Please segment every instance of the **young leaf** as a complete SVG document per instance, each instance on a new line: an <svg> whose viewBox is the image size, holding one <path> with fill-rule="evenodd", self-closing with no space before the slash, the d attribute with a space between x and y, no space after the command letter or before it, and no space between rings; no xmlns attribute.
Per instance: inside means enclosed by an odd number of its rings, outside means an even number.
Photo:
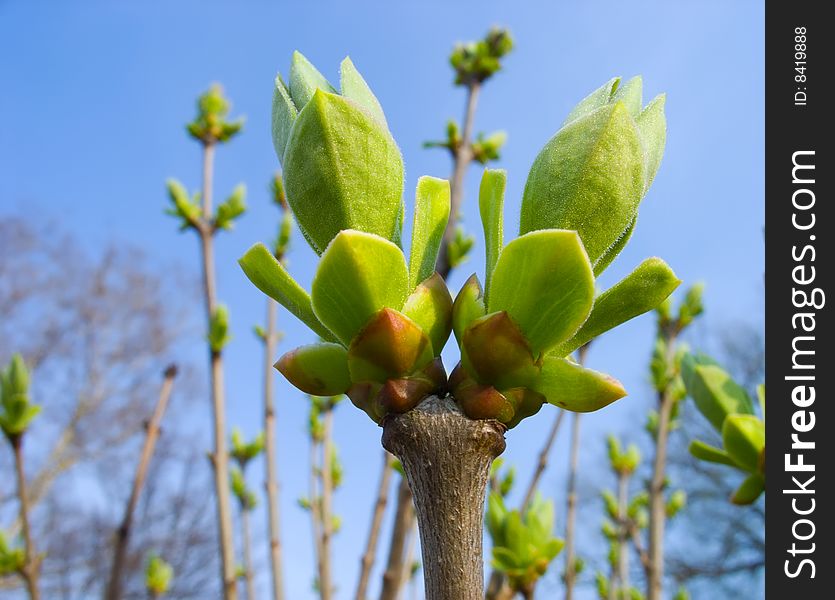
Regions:
<svg viewBox="0 0 835 600"><path fill-rule="evenodd" d="M246 192L246 188L244 184L239 184L234 189L229 198L218 206L215 218L215 226L220 229L228 230L232 228L235 219L242 215L246 210L245 198Z"/></svg>
<svg viewBox="0 0 835 600"><path fill-rule="evenodd" d="M383 126L387 126L386 120L382 107L370 88L349 57L345 57L340 66L340 92L342 96L357 103L366 110Z"/></svg>
<svg viewBox="0 0 835 600"><path fill-rule="evenodd" d="M501 311L485 316L473 322L464 332L461 347L461 363L474 378L481 383L493 385L499 389L525 387L536 374L533 355L527 340L505 311Z"/></svg>
<svg viewBox="0 0 835 600"><path fill-rule="evenodd" d="M451 333L452 321L453 302L446 284L439 274L434 273L421 283L407 299L401 312L416 323L430 339L434 356L439 356Z"/></svg>
<svg viewBox="0 0 835 600"><path fill-rule="evenodd" d="M589 259L575 231L544 230L529 233L513 240L502 251L493 274L491 295L488 305L488 312L507 311L527 339L535 357L572 336L587 318L592 307L594 292L594 279Z"/></svg>
<svg viewBox="0 0 835 600"><path fill-rule="evenodd" d="M484 232L486 261L485 278L485 303L489 303L489 298L492 276L503 246L503 206L507 176L505 170L495 170L488 169L484 172L481 182L479 194L479 209Z"/></svg>
<svg viewBox="0 0 835 600"><path fill-rule="evenodd" d="M419 179L417 186L409 266L409 278L410 290L414 288L434 273L437 256L449 216L450 208L450 190L448 180L424 176Z"/></svg>
<svg viewBox="0 0 835 600"><path fill-rule="evenodd" d="M564 126L545 146L532 165L524 191L520 219L520 234L543 229L568 229L578 231L593 266L619 240L635 217L644 189L644 160L642 143L634 122L624 104L619 102L600 108Z"/></svg>
<svg viewBox="0 0 835 600"><path fill-rule="evenodd" d="M640 75L632 78L618 86L612 95L610 102L622 101L633 118L637 117L641 111L642 107L642 79Z"/></svg>
<svg viewBox="0 0 835 600"><path fill-rule="evenodd" d="M572 110L564 122L563 126L594 111L608 104L621 83L621 77L615 77L610 80L592 92L577 104Z"/></svg>
<svg viewBox="0 0 835 600"><path fill-rule="evenodd" d="M223 305L218 305L211 317L209 326L208 339L212 352L219 353L229 342L231 338L228 332L228 309Z"/></svg>
<svg viewBox="0 0 835 600"><path fill-rule="evenodd" d="M763 450L765 446L765 430L763 422L753 415L731 414L725 419L722 429L723 446L725 450L739 466L750 472L759 472L763 466L761 462Z"/></svg>
<svg viewBox="0 0 835 600"><path fill-rule="evenodd" d="M734 504L741 505L746 505L751 504L756 501L758 497L762 494L765 488L765 481L762 475L755 473L748 476L742 483L732 496L731 500Z"/></svg>
<svg viewBox="0 0 835 600"><path fill-rule="evenodd" d="M317 396L332 396L345 393L351 385L346 349L342 345L331 343L318 343L297 348L283 355L275 366L294 386L306 393Z"/></svg>
<svg viewBox="0 0 835 600"><path fill-rule="evenodd" d="M376 235L353 230L341 231L334 239L321 257L312 285L312 303L314 312L321 322L329 329L347 346L351 341L382 308L402 309L408 293L408 274L404 257L400 249L391 242Z"/></svg>
<svg viewBox="0 0 835 600"><path fill-rule="evenodd" d="M273 98L271 122L272 130L272 138L275 151L280 163L283 164L284 154L292 127L298 115L298 110L292 100L289 91L280 74L277 74L275 81L275 86Z"/></svg>
<svg viewBox="0 0 835 600"><path fill-rule="evenodd" d="M265 294L277 301L318 335L327 341L336 341L336 337L319 320L314 313L310 297L306 291L297 283L270 251L267 247L260 243L252 246L238 262L245 274L254 285Z"/></svg>
<svg viewBox="0 0 835 600"><path fill-rule="evenodd" d="M314 95L316 91L320 89L326 92L332 93L336 91L327 80L313 65L306 57L296 50L292 56L290 74L290 94L296 107L301 111Z"/></svg>
<svg viewBox="0 0 835 600"><path fill-rule="evenodd" d="M654 179L660 165L664 153L666 140L666 120L664 112L666 98L666 94L660 94L651 101L636 118L636 124L639 130L644 146L646 173L645 172L644 193L648 190Z"/></svg>
<svg viewBox="0 0 835 600"><path fill-rule="evenodd" d="M367 113L345 98L318 90L299 115L292 129L284 155L284 176L287 198L301 230L316 252L320 254L341 230L354 229L376 234L393 241L400 235L404 171L401 154L390 133Z"/></svg>
<svg viewBox="0 0 835 600"><path fill-rule="evenodd" d="M452 323L454 334L459 345L463 344L463 335L466 328L475 320L486 315L482 289L479 281L477 275L473 274L464 284L455 299L453 306L453 319Z"/></svg>
<svg viewBox="0 0 835 600"><path fill-rule="evenodd" d="M686 385L688 394L693 398L699 411L708 419L716 430L721 432L726 417L731 414L753 414L753 407L746 391L729 376L721 367L710 364L698 364L692 355L686 355L681 362L682 377Z"/></svg>
<svg viewBox="0 0 835 600"><path fill-rule="evenodd" d="M408 375L421 368L433 359L431 344L427 336L418 325L398 311L390 308L383 308L354 336L348 351L348 366L352 381L384 383L389 379L402 377Z"/></svg>
<svg viewBox="0 0 835 600"><path fill-rule="evenodd" d="M700 460L736 467L738 466L725 451L705 443L699 440L692 440L689 446L690 453L695 457Z"/></svg>
<svg viewBox="0 0 835 600"><path fill-rule="evenodd" d="M596 298L590 315L577 333L554 351L555 355L566 356L589 341L629 320L654 309L676 289L681 282L663 260L653 257L644 261L622 280Z"/></svg>
<svg viewBox="0 0 835 600"><path fill-rule="evenodd" d="M631 238L637 223L637 213L627 228L621 235L615 243L607 249L594 266L594 273L596 278L603 273L625 247Z"/></svg>
<svg viewBox="0 0 835 600"><path fill-rule="evenodd" d="M549 403L574 412L591 412L600 409L628 394L619 381L605 374L585 368L566 359L547 356L543 360L540 375L534 382L531 387L543 395Z"/></svg>

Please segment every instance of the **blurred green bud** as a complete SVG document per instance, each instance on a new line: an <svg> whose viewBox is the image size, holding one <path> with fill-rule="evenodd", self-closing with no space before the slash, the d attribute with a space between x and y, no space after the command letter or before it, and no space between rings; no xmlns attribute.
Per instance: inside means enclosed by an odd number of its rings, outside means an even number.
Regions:
<svg viewBox="0 0 835 600"><path fill-rule="evenodd" d="M513 41L508 29L493 27L482 40L459 44L454 47L449 59L450 63L456 73L455 84L460 85L468 85L481 84L501 69L501 59L513 49Z"/></svg>
<svg viewBox="0 0 835 600"><path fill-rule="evenodd" d="M260 432L250 441L245 441L240 430L236 426L232 431L230 438L230 455L232 459L236 461L243 471L249 462L260 454L264 448L264 433Z"/></svg>
<svg viewBox="0 0 835 600"><path fill-rule="evenodd" d="M471 145L472 155L474 160L483 165L500 158L499 151L507 141L507 134L503 131L497 131L486 135L479 133Z"/></svg>
<svg viewBox="0 0 835 600"><path fill-rule="evenodd" d="M15 547L10 546L6 538L4 533L0 530L0 577L5 577L18 574L23 568L25 564L25 552L23 548Z"/></svg>
<svg viewBox="0 0 835 600"><path fill-rule="evenodd" d="M676 490L669 497L666 504L665 511L668 518L671 518L675 516L683 509L686 504L686 493L682 490Z"/></svg>
<svg viewBox="0 0 835 600"><path fill-rule="evenodd" d="M211 351L216 354L221 352L231 339L229 332L229 322L228 309L223 305L218 305L211 317L209 327L209 331L207 337Z"/></svg>
<svg viewBox="0 0 835 600"><path fill-rule="evenodd" d="M456 226L454 237L450 241L447 250L448 261L452 269L457 267L466 261L475 241L474 236L467 234L462 226Z"/></svg>
<svg viewBox="0 0 835 600"><path fill-rule="evenodd" d="M196 193L191 199L183 185L178 181L174 179L169 179L166 183L167 190L172 206L166 210L166 214L180 218L180 231L190 228L196 228L199 224L201 218L202 212L199 202L200 195Z"/></svg>
<svg viewBox="0 0 835 600"><path fill-rule="evenodd" d="M641 80L636 77L622 86L617 77L594 92L575 107L564 125L542 150L531 168L523 196L520 224L520 234L542 229L568 229L578 231L597 275L601 273L623 248L637 217L639 203L646 192L658 166L665 142L664 100L661 95L641 111Z"/></svg>
<svg viewBox="0 0 835 600"><path fill-rule="evenodd" d="M612 491L608 490L604 490L601 494L606 512L611 519L616 521L620 519L620 513L617 499Z"/></svg>
<svg viewBox="0 0 835 600"><path fill-rule="evenodd" d="M341 94L337 92L304 56L297 52L293 55L289 90L279 75L276 81L273 109L273 140L277 155L283 166L284 186L288 202L305 237L317 253L321 254L340 230L353 229L376 234L399 244L403 215L403 164L400 152L388 129L379 102L348 58L341 64Z"/></svg>
<svg viewBox="0 0 835 600"><path fill-rule="evenodd" d="M234 189L231 195L222 203L217 208L214 220L215 227L219 229L229 230L233 228L234 221L246 211L245 197L246 195L246 188L244 184L239 184Z"/></svg>
<svg viewBox="0 0 835 600"><path fill-rule="evenodd" d="M170 588L174 573L171 565L157 555L153 554L148 558L145 574L145 585L147 590L154 598L158 598L165 594Z"/></svg>
<svg viewBox="0 0 835 600"><path fill-rule="evenodd" d="M724 449L741 468L751 473L765 473L764 457L765 447L765 425L757 416L745 414L731 414L725 419L722 429L722 436Z"/></svg>
<svg viewBox="0 0 835 600"><path fill-rule="evenodd" d="M29 396L30 379L28 370L20 354L15 353L6 367L0 370L0 428L10 441L21 436L28 428L33 420L41 411L41 406L32 403Z"/></svg>
<svg viewBox="0 0 835 600"><path fill-rule="evenodd" d="M688 393L693 399L698 409L710 422L717 431L721 432L726 417L733 413L753 415L753 405L746 391L732 379L730 375L708 357L689 354L683 357L681 361L682 378Z"/></svg>
<svg viewBox="0 0 835 600"><path fill-rule="evenodd" d="M683 328L692 323L695 318L703 313L704 309L702 299L705 285L703 283L699 283L689 288L684 299L679 307L679 315L678 317L679 327Z"/></svg>
<svg viewBox="0 0 835 600"><path fill-rule="evenodd" d="M191 136L205 145L227 142L239 132L243 125L243 118L232 121L227 120L230 109L230 102L225 98L222 86L213 83L208 90L199 96L197 103L197 114L194 120L187 125L187 130Z"/></svg>

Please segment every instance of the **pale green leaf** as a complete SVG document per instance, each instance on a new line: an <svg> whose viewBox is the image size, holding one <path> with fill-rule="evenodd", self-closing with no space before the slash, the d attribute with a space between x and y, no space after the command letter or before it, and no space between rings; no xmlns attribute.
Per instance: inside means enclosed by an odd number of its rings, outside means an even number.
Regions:
<svg viewBox="0 0 835 600"><path fill-rule="evenodd" d="M409 264L409 274L410 290L414 288L434 273L437 256L449 216L450 208L450 190L448 180L425 176L419 179L417 185L414 217Z"/></svg>
<svg viewBox="0 0 835 600"><path fill-rule="evenodd" d="M340 92L342 96L357 103L366 110L383 126L387 126L386 119L382 107L370 88L349 57L345 57L340 66Z"/></svg>
<svg viewBox="0 0 835 600"><path fill-rule="evenodd" d="M765 428L763 422L753 415L737 414L730 414L724 421L722 429L722 436L724 449L738 465L750 472L758 472L762 466L760 462L762 452L765 446Z"/></svg>
<svg viewBox="0 0 835 600"><path fill-rule="evenodd" d="M265 245L259 243L251 247L239 261L241 268L252 283L265 294L277 301L318 335L328 341L336 341L336 337L319 321L313 310L310 296L291 276Z"/></svg>
<svg viewBox="0 0 835 600"><path fill-rule="evenodd" d="M485 278L485 302L489 303L489 298L492 276L503 246L503 207L507 176L505 170L496 170L486 169L481 180L479 195L479 209L484 232L486 261Z"/></svg>
<svg viewBox="0 0 835 600"><path fill-rule="evenodd" d="M635 76L624 83L620 84L614 92L611 99L611 103L622 101L633 118L637 117L640 113L642 108L642 80L641 76Z"/></svg>
<svg viewBox="0 0 835 600"><path fill-rule="evenodd" d="M660 165L664 153L666 140L666 119L664 111L666 95L661 93L651 101L636 118L636 124L639 130L643 144L645 156L645 170L644 194L648 190L654 179Z"/></svg>
<svg viewBox="0 0 835 600"><path fill-rule="evenodd" d="M593 339L631 319L654 309L675 290L681 282L663 260L654 257L645 260L622 280L596 298L590 315L577 333L553 352L564 357Z"/></svg>
<svg viewBox="0 0 835 600"><path fill-rule="evenodd" d="M592 307L594 292L594 279L587 255L575 231L545 230L528 233L510 242L501 253L494 272L488 312L507 311L527 339L535 356L548 350L573 335L587 318Z"/></svg>
<svg viewBox="0 0 835 600"><path fill-rule="evenodd" d="M307 58L299 52L295 51L292 56L290 74L290 95L296 107L301 111L314 95L317 90L321 90L332 93L336 91L323 75L319 72Z"/></svg>
<svg viewBox="0 0 835 600"><path fill-rule="evenodd" d="M277 74L275 81L275 85L273 98L271 124L272 130L272 138L275 151L280 163L283 163L285 151L293 125L298 115L298 110L292 100L288 90L280 74Z"/></svg>
<svg viewBox="0 0 835 600"><path fill-rule="evenodd" d="M474 273L464 284L455 299L453 306L453 329L456 339L460 346L463 342L463 335L466 328L474 321L486 315L486 308L484 304L483 294L481 286L477 276Z"/></svg>
<svg viewBox="0 0 835 600"><path fill-rule="evenodd" d="M725 451L705 443L699 440L692 440L689 446L690 453L699 460L727 465L734 467L738 466Z"/></svg>
<svg viewBox="0 0 835 600"><path fill-rule="evenodd" d="M610 80L592 92L577 104L569 114L563 124L563 126L594 111L606 105L610 102L613 95L619 86L621 81L621 77L615 77Z"/></svg>
<svg viewBox="0 0 835 600"><path fill-rule="evenodd" d="M314 312L322 323L347 345L378 311L386 307L400 311L408 295L408 272L402 251L393 243L376 235L354 230L340 231L322 255L312 286L312 303Z"/></svg>
<svg viewBox="0 0 835 600"><path fill-rule="evenodd" d="M546 397L549 403L574 412L589 412L597 410L625 396L626 392L620 382L610 376L581 366L569 360L550 356L543 358L540 375L531 387Z"/></svg>
<svg viewBox="0 0 835 600"><path fill-rule="evenodd" d="M762 494L765 489L765 478L761 475L756 473L748 476L734 493L731 499L734 504L741 505L745 505L752 504Z"/></svg>
<svg viewBox="0 0 835 600"><path fill-rule="evenodd" d="M686 385L688 394L693 398L699 411L709 420L716 430L721 432L725 418L729 415L734 413L747 414L753 414L753 407L747 392L737 383L721 367L711 364L698 364L692 355L687 355L681 360L682 377Z"/></svg>
<svg viewBox="0 0 835 600"><path fill-rule="evenodd" d="M348 366L347 350L342 345L331 343L319 343L300 347L282 356L275 366L294 386L306 393L318 396L332 396L345 393L351 385L351 381Z"/></svg>

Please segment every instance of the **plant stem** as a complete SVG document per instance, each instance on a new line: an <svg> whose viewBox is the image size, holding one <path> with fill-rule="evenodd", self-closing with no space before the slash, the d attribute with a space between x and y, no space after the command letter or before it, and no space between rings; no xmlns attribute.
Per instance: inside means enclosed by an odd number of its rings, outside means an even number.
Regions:
<svg viewBox="0 0 835 600"><path fill-rule="evenodd" d="M483 600L483 578L482 545L484 504L490 464L505 449L504 426L493 420L471 420L463 415L451 397L441 398L430 396L409 412L399 415L390 415L384 420L383 446L401 460L414 496L421 539L426 600Z"/></svg>
<svg viewBox="0 0 835 600"><path fill-rule="evenodd" d="M574 586L576 581L575 562L575 534L577 507L577 474L579 457L581 413L574 413L573 417L569 463L569 474L567 488L567 505L565 551L565 600L573 600L574 594ZM585 365L589 344L585 344L578 351L578 361L579 365Z"/></svg>
<svg viewBox="0 0 835 600"><path fill-rule="evenodd" d="M629 479L625 473L618 472L618 517L619 521L618 526L618 578L623 597L627 597L629 592L630 585L629 576L629 550L626 542L628 533L627 528L628 485Z"/></svg>
<svg viewBox="0 0 835 600"><path fill-rule="evenodd" d="M652 476L649 488L650 506L648 556L647 585L647 600L661 600L664 570L664 552L663 547L666 518L666 509L664 495L666 474L667 446L670 430L670 423L674 401L668 385L659 395L659 416ZM673 360L676 334L672 332L667 334L667 365Z"/></svg>
<svg viewBox="0 0 835 600"><path fill-rule="evenodd" d="M247 600L256 600L254 585L254 574L252 565L251 548L251 540L249 516L249 509L241 505L241 520L243 540L243 554L245 577Z"/></svg>
<svg viewBox="0 0 835 600"><path fill-rule="evenodd" d="M273 299L267 298L267 318L264 354L264 421L265 443L265 468L266 472L265 483L267 499L269 527L269 548L272 583L273 600L284 600L284 589L281 553L279 486L277 472L277 445L275 429L274 384L274 372L272 364L277 344L276 322L277 318L277 304Z"/></svg>
<svg viewBox="0 0 835 600"><path fill-rule="evenodd" d="M17 482L17 489L19 501L19 512L22 529L25 556L23 565L19 571L24 581L31 600L40 600L40 594L38 582L39 560L36 555L30 527L29 514L29 500L27 495L23 453L22 451L23 435L19 434L9 437L13 449Z"/></svg>
<svg viewBox="0 0 835 600"><path fill-rule="evenodd" d="M398 598L401 585L403 583L402 576L406 554L406 544L410 529L414 526L415 514L413 497L406 477L401 477L398 488L397 509L395 516L395 520L392 530L392 536L386 568L383 578L380 600L394 600Z"/></svg>
<svg viewBox="0 0 835 600"><path fill-rule="evenodd" d="M448 247L454 238L463 196L463 188L464 178L468 167L474 158L471 145L474 120L481 84L474 81L467 85L467 96L464 117L461 142L453 150L453 171L450 183L450 215L436 264L436 271L446 280L452 267L449 261Z"/></svg>
<svg viewBox="0 0 835 600"><path fill-rule="evenodd" d="M574 596L574 586L576 577L575 568L575 550L574 546L575 536L577 497L577 488L576 484L578 464L580 431L581 414L576 412L573 416L567 496L566 537L565 547L566 553L565 579L566 595L566 600L572 600Z"/></svg>
<svg viewBox="0 0 835 600"><path fill-rule="evenodd" d="M310 456L310 468L309 489L311 521L317 569L317 579L321 593L321 583L323 554L322 549L321 522L321 499L318 492L321 468L319 465L319 443L315 437L311 437Z"/></svg>
<svg viewBox="0 0 835 600"><path fill-rule="evenodd" d="M146 433L130 495L127 502L122 520L117 532L113 561L109 580L105 596L106 600L119 600L122 595L121 591L122 575L126 558L134 511L139 499L140 493L146 479L149 467L160 432L160 426L167 407L177 370L176 365L171 365L165 370L163 383L152 415L146 426Z"/></svg>
<svg viewBox="0 0 835 600"><path fill-rule="evenodd" d="M383 462L379 485L373 510L366 548L361 560L361 566L358 584L354 600L366 600L368 584L376 555L377 544L387 503L391 479L393 458L391 454L383 450Z"/></svg>
<svg viewBox="0 0 835 600"><path fill-rule="evenodd" d="M214 452L210 459L214 469L219 541L221 549L221 572L223 596L226 600L235 600L237 596L235 573L234 548L232 533L230 496L229 491L228 456L226 445L225 396L222 355L218 351L210 350L210 380L213 410ZM204 143L203 164L202 199L203 219L198 230L200 237L203 262L203 277L207 323L209 325L217 307L217 297L215 276L212 215L212 185L214 154L214 143Z"/></svg>
<svg viewBox="0 0 835 600"><path fill-rule="evenodd" d="M332 471L332 441L333 419L333 406L327 409L324 416L324 442L322 446L322 466L321 470L322 486L322 499L321 530L322 540L321 547L322 553L320 569L320 592L322 600L329 600L332 596L331 566L330 547L333 529L332 516L332 494L333 490Z"/></svg>

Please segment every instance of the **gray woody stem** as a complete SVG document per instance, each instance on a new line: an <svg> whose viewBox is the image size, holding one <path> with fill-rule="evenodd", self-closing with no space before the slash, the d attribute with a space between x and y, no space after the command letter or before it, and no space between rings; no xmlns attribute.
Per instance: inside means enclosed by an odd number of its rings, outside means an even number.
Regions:
<svg viewBox="0 0 835 600"><path fill-rule="evenodd" d="M230 496L229 487L228 456L226 445L225 399L222 356L220 352L210 351L210 378L213 412L214 451L210 459L214 468L218 529L221 554L221 572L223 596L226 600L236 600L237 596ZM212 184L214 153L214 143L204 143L203 163L202 202L203 218L198 229L200 238L203 262L203 280L208 326L217 307L217 297L215 277L212 213Z"/></svg>
<svg viewBox="0 0 835 600"><path fill-rule="evenodd" d="M361 560L361 569L354 600L366 600L368 585L376 553L377 544L387 503L391 479L393 458L391 454L383 450L383 462L379 485L372 513L372 518L365 550Z"/></svg>
<svg viewBox="0 0 835 600"><path fill-rule="evenodd" d="M427 600L483 600L483 562L482 555L483 511L490 464L505 450L504 427L495 420L470 420L462 414L452 399L430 396L414 409L402 415L389 416L384 422L383 446L401 460L414 496L420 533Z"/></svg>
<svg viewBox="0 0 835 600"><path fill-rule="evenodd" d="M39 560L36 555L31 533L29 518L29 503L26 488L26 481L23 464L24 463L22 450L23 434L19 434L9 437L13 448L19 501L19 512L22 529L25 555L23 564L20 570L20 574L24 580L31 600L40 600L40 593L38 583Z"/></svg>
<svg viewBox="0 0 835 600"><path fill-rule="evenodd" d="M273 359L277 344L276 320L277 304L273 299L267 298L267 324L265 332L264 363L264 401L265 467L266 473L265 482L268 509L269 543L269 551L272 580L273 600L284 600L280 532L279 486L277 472L277 446L275 430L274 383Z"/></svg>
<svg viewBox="0 0 835 600"><path fill-rule="evenodd" d="M117 532L113 561L106 593L106 600L118 600L122 597L121 588L122 578L132 524L134 511L139 499L140 493L146 479L148 470L160 432L161 423L166 410L177 371L176 366L172 365L165 370L163 384L150 420L146 426L146 433L136 473L130 495L127 502L122 520Z"/></svg>
<svg viewBox="0 0 835 600"><path fill-rule="evenodd" d="M667 446L670 430L670 423L674 401L668 385L659 395L659 414L655 453L652 476L649 488L650 510L647 581L647 600L661 600L664 570L664 551L663 547L666 518L666 510L664 494L665 488L667 453ZM676 331L667 333L667 364L671 363L675 349Z"/></svg>

